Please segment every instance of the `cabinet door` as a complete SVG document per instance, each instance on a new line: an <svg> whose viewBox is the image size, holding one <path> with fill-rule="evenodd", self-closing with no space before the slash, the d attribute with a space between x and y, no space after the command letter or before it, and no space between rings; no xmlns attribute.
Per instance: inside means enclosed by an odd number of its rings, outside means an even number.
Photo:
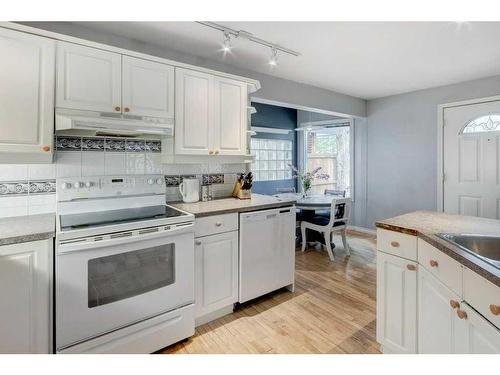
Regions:
<svg viewBox="0 0 500 375"><path fill-rule="evenodd" d="M56 107L104 112L121 112L121 55L119 54L69 43L59 42L57 48L57 74L56 97Z"/></svg>
<svg viewBox="0 0 500 375"><path fill-rule="evenodd" d="M50 353L50 333L52 329L50 322L50 280L52 240L45 240L12 245L0 246L0 298L1 302L0 307L0 353Z"/></svg>
<svg viewBox="0 0 500 375"><path fill-rule="evenodd" d="M215 103L215 139L214 148L218 154L225 155L243 155L246 153L247 131L248 126L247 113L247 85L242 82L230 79L215 77L214 99Z"/></svg>
<svg viewBox="0 0 500 375"><path fill-rule="evenodd" d="M460 319L456 314L455 319L459 328L456 335L454 336L456 352L474 354L500 354L500 330L490 323L482 316L465 303L461 303L460 309L466 314Z"/></svg>
<svg viewBox="0 0 500 375"><path fill-rule="evenodd" d="M168 65L127 56L123 56L122 102L124 113L140 116L147 116L165 118L174 118L174 67Z"/></svg>
<svg viewBox="0 0 500 375"><path fill-rule="evenodd" d="M42 161L51 162L52 158L51 153L54 128L54 88L55 66L55 42L49 39L6 29L0 28L0 162L9 163L26 163Z"/></svg>
<svg viewBox="0 0 500 375"><path fill-rule="evenodd" d="M419 353L435 354L444 353L455 353L459 350L455 346L455 336L457 333L459 323L456 318L456 309L452 308L450 301L460 302L460 297L450 290L428 271L420 266L418 274L419 283L418 286L418 343Z"/></svg>
<svg viewBox="0 0 500 375"><path fill-rule="evenodd" d="M406 354L416 353L417 345L416 327L417 327L416 311L417 305L417 280L416 263L408 260L384 253L379 251L377 254L377 340L387 352Z"/></svg>
<svg viewBox="0 0 500 375"><path fill-rule="evenodd" d="M238 231L234 231L195 239L195 294L196 318L231 305L237 301L238 295L237 281L238 269Z"/></svg>
<svg viewBox="0 0 500 375"><path fill-rule="evenodd" d="M214 124L213 103L213 87L214 77L209 74L183 69L176 68L175 94L175 149L177 154L192 155L208 155L213 149Z"/></svg>

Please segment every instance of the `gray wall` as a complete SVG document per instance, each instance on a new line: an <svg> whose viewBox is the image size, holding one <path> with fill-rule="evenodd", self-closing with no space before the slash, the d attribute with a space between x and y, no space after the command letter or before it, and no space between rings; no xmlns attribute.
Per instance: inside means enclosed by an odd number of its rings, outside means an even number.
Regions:
<svg viewBox="0 0 500 375"><path fill-rule="evenodd" d="M437 206L437 105L446 103L500 94L500 76L492 77L377 99L367 101L367 178L366 227L372 227L375 221L416 210L436 210Z"/></svg>
<svg viewBox="0 0 500 375"><path fill-rule="evenodd" d="M169 59L185 63L256 79L260 81L262 89L252 95L258 98L275 101L294 106L308 107L327 111L331 111L353 116L366 117L366 100L312 86L251 71L240 69L233 66L216 61L207 59L158 46L126 38L116 35L97 32L79 24L68 22L19 22L25 25L84 39Z"/></svg>

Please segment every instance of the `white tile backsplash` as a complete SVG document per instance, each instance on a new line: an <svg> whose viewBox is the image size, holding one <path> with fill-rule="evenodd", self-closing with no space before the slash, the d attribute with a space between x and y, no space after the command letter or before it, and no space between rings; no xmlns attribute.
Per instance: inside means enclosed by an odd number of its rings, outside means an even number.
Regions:
<svg viewBox="0 0 500 375"><path fill-rule="evenodd" d="M104 161L104 175L122 175L126 174L126 154L124 153L105 152Z"/></svg>
<svg viewBox="0 0 500 375"><path fill-rule="evenodd" d="M146 152L145 155L145 174L162 174L163 172L163 168L161 162L161 154L159 153Z"/></svg>
<svg viewBox="0 0 500 375"><path fill-rule="evenodd" d="M126 174L133 175L140 175L145 173L145 155L146 154L137 152L137 153L134 152L130 153L126 153Z"/></svg>
<svg viewBox="0 0 500 375"><path fill-rule="evenodd" d="M28 164L0 164L0 181L19 181L28 179Z"/></svg>
<svg viewBox="0 0 500 375"><path fill-rule="evenodd" d="M30 180L34 180L55 179L56 177L56 164L29 164L28 167L28 177Z"/></svg>
<svg viewBox="0 0 500 375"><path fill-rule="evenodd" d="M59 178L73 177L77 177L81 176L82 166L82 152L78 151L60 151L56 153L56 177Z"/></svg>
<svg viewBox="0 0 500 375"><path fill-rule="evenodd" d="M90 151L88 152L82 152L81 166L82 176L88 177L89 176L101 176L105 174L105 153L97 151L98 152Z"/></svg>

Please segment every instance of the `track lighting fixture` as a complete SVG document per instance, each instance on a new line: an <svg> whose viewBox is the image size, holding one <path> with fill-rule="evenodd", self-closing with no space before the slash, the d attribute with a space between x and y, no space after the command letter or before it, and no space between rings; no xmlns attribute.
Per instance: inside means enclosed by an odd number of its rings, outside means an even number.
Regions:
<svg viewBox="0 0 500 375"><path fill-rule="evenodd" d="M278 64L277 53L277 49L275 48L271 48L271 56L269 61L269 65L274 66L276 66Z"/></svg>
<svg viewBox="0 0 500 375"><path fill-rule="evenodd" d="M232 48L231 43L231 39L230 34L226 31L224 31L224 37L222 50L225 54L226 53L230 52Z"/></svg>
<svg viewBox="0 0 500 375"><path fill-rule="evenodd" d="M237 30L212 22L206 22L196 21L200 24L222 32L224 36L222 50L225 53L230 52L232 48L231 41L231 37L245 39L256 44L257 44L271 48L271 57L269 61L269 65L274 66L278 65L277 53L278 51L294 56L300 56L300 53L272 42L262 39L246 31L242 30Z"/></svg>

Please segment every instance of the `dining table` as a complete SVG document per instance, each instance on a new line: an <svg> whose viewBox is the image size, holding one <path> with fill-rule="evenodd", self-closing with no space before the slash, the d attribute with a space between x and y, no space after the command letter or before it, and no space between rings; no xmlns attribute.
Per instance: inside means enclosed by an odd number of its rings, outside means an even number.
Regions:
<svg viewBox="0 0 500 375"><path fill-rule="evenodd" d="M319 194L314 194L303 197L305 196L301 193L280 193L273 196L279 199L295 199L296 203L296 208L304 210L308 210L312 211L319 210L327 210L331 208L331 204L333 199L343 198L340 196L335 195Z"/></svg>

